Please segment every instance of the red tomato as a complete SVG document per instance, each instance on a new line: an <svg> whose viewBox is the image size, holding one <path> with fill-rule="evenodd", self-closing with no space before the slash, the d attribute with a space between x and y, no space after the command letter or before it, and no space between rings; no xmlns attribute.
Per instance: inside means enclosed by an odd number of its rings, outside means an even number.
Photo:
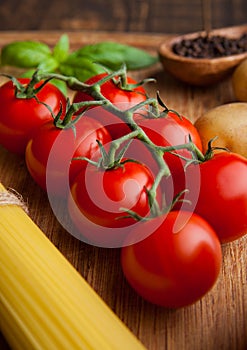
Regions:
<svg viewBox="0 0 247 350"><path fill-rule="evenodd" d="M128 161L129 162L122 162L119 166L106 170L95 167L94 165L88 164L86 171L82 171L76 178L71 186L71 197L69 200L69 212L73 222L81 234L82 239L88 240L92 243L100 246L115 247L120 247L130 228L136 223L136 219L123 217L128 215L126 209L131 210L144 217L150 213L147 189L150 189L154 180L152 175L148 168L142 164ZM156 197L159 198L159 191Z"/></svg>
<svg viewBox="0 0 247 350"><path fill-rule="evenodd" d="M26 144L30 138L33 131L46 121L54 119L53 118L48 108L34 98L17 98L15 95L15 88L11 80L0 87L0 103L1 107L0 120L0 141L3 146L10 151L21 155L25 153ZM64 113L66 106L66 99L62 92L52 84L48 83L36 94L37 99L42 102L47 104L56 116L62 106ZM24 78L18 80L23 84L28 84L31 79ZM43 82L41 82L34 86L37 87Z"/></svg>
<svg viewBox="0 0 247 350"><path fill-rule="evenodd" d="M177 192L184 188L184 177L186 180L189 191L184 198L192 203L192 209L208 221L215 230L222 243L229 242L241 237L247 233L247 159L237 154L224 151L216 154L210 159L197 165L191 165L187 167L185 174L181 172L179 178L177 178ZM189 204L183 203L187 210L192 210ZM199 189L195 188L195 178L198 183ZM198 182L198 171L201 177Z"/></svg>
<svg viewBox="0 0 247 350"><path fill-rule="evenodd" d="M147 238L135 244L123 247L121 255L121 262L124 274L129 283L138 294L151 303L170 308L176 308L186 306L195 302L207 293L212 288L216 281L220 272L222 259L221 245L216 234L209 224L203 219L195 214L190 214L186 212L173 211L166 216L158 217L152 220L143 223L142 228L135 229L131 232L131 236L139 235L141 230L144 234L146 230L152 232Z"/></svg>
<svg viewBox="0 0 247 350"><path fill-rule="evenodd" d="M114 105L121 110L126 110L130 108L147 99L146 93L143 87L141 86L135 88L131 91L124 90L119 87L111 80L101 85L101 91L102 95L110 101ZM98 120L101 124L105 126L110 133L113 139L118 138L130 132L129 128L120 118L106 110L102 107L98 107L94 110L91 110L90 116ZM94 99L89 95L80 91L75 94L73 102L89 101ZM87 84L92 85L107 75L107 73L103 73L95 76L86 81ZM127 84L136 84L136 81L130 77L127 77Z"/></svg>
<svg viewBox="0 0 247 350"><path fill-rule="evenodd" d="M86 157L90 158L95 157L96 153L100 154L98 145L96 140L98 140L103 144L110 142L111 138L106 129L98 122L84 115L76 124L75 134L72 128L64 129L57 128L52 121L43 124L36 132L27 144L26 153L26 165L32 177L43 189L47 190L47 184L49 187L49 191L59 196L63 195L69 188L69 183L77 174L81 169L87 165L87 162L82 160L72 160L72 158L79 157Z"/></svg>
<svg viewBox="0 0 247 350"><path fill-rule="evenodd" d="M199 150L202 150L202 146L200 137L196 129L192 123L188 119L183 116L179 116L173 112L168 112L168 114L166 117L147 119L149 118L145 118L137 120L138 125L141 127L153 143L154 143L158 146L166 147L167 146L176 146L184 144L189 142L189 134L192 141L197 146ZM173 174L182 169L185 165L185 161L170 152L166 152L164 155L164 158ZM173 152L182 156L191 159L192 157L191 153L185 149L181 149Z"/></svg>

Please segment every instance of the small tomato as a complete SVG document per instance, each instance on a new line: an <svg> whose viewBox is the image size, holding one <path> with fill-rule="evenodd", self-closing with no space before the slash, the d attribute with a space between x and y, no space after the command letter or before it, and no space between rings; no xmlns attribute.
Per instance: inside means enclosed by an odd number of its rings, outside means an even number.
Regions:
<svg viewBox="0 0 247 350"><path fill-rule="evenodd" d="M126 246L122 248L121 257L121 263L125 277L136 292L146 300L157 305L172 308L182 307L194 303L204 296L214 285L220 273L222 258L221 246L218 238L215 232L209 224L198 215L182 211L175 211L146 222L140 227L131 231L131 237L147 231L152 232L149 236L135 244Z"/></svg>
<svg viewBox="0 0 247 350"><path fill-rule="evenodd" d="M25 150L27 143L33 132L45 122L53 119L51 112L43 103L47 104L55 115L59 113L60 107L65 114L66 104L66 98L59 89L50 83L46 83L36 95L36 97L26 98L16 97L16 88L10 80L0 87L0 103L1 107L0 120L0 142L4 147L10 151L21 155L25 154ZM27 78L22 78L18 81L25 86L31 81ZM40 82L35 85L35 88L39 87L43 82Z"/></svg>
<svg viewBox="0 0 247 350"><path fill-rule="evenodd" d="M100 155L98 144L96 140L100 141L103 145L111 142L111 137L105 128L97 121L86 116L84 116L77 121L74 131L72 128L64 129L57 128L52 121L45 123L40 127L29 141L26 148L25 158L27 167L34 180L45 190L49 189L50 192L58 196L62 196L67 193L70 183L87 163L85 160L73 160L73 158L80 157L85 157L90 158L95 157L97 152Z"/></svg>
<svg viewBox="0 0 247 350"><path fill-rule="evenodd" d="M82 239L90 242L95 245L111 247L118 247L122 246L124 238L136 221L133 217L129 216L129 209L143 218L150 214L149 197L147 192L152 186L154 179L149 169L143 164L134 162L128 159L123 159L117 166L105 170L94 165L90 164L76 177L71 186L71 195L69 198L69 212L73 222L81 234ZM158 200L160 200L160 193L158 188L157 195Z"/></svg>
<svg viewBox="0 0 247 350"><path fill-rule="evenodd" d="M219 237L222 243L229 242L241 237L247 233L247 159L237 154L224 151L213 155L210 159L198 164L192 164L187 167L185 173L181 172L177 177L175 186L178 192L184 189L186 181L188 191L183 198L187 200L192 204L183 203L183 207L188 210L192 210L207 220L214 229ZM196 189L196 183L200 187Z"/></svg>

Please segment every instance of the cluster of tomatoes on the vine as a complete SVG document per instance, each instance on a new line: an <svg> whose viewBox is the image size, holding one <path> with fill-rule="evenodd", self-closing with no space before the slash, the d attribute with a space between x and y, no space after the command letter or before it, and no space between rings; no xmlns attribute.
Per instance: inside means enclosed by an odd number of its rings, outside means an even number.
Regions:
<svg viewBox="0 0 247 350"><path fill-rule="evenodd" d="M124 274L131 285L140 295L150 302L167 307L181 307L195 302L211 289L218 277L221 267L222 258L221 243L230 242L244 235L247 229L247 160L239 155L225 151L214 154L212 146L206 156L201 154L201 140L195 127L187 118L167 109L158 115L146 106L151 103L144 88L131 78L125 75L125 85L121 86L117 76L109 80L106 73L91 78L76 91L71 104L61 92L48 81L38 82L34 79L12 79L0 87L0 101L2 108L0 119L0 143L9 150L25 156L27 168L35 181L52 196L66 198L69 215L81 239L88 243L103 247L122 247L121 262ZM90 86L97 86L91 95ZM107 100L109 109L104 106Z"/></svg>

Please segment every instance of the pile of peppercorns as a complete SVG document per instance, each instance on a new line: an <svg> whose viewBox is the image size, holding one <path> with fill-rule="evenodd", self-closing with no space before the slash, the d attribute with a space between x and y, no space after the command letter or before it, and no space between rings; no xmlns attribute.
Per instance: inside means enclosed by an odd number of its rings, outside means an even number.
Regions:
<svg viewBox="0 0 247 350"><path fill-rule="evenodd" d="M197 58L216 58L238 54L242 53L247 51L247 33L244 33L241 37L237 38L228 38L223 36L217 35L201 35L193 39L185 39L173 45L173 52L178 55L186 57Z"/></svg>

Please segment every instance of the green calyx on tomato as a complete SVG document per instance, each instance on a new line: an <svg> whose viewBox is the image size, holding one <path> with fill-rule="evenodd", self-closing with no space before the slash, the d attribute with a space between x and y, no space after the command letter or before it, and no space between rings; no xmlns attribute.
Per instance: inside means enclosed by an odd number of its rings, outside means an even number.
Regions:
<svg viewBox="0 0 247 350"><path fill-rule="evenodd" d="M171 112L175 114L180 118L182 119L182 117L177 111L173 109L169 109L168 107L161 98L159 92L157 92L157 100L160 106L161 106L165 109L160 113L160 117L165 117L167 116L169 112Z"/></svg>
<svg viewBox="0 0 247 350"><path fill-rule="evenodd" d="M214 156L214 152L217 151L226 151L230 152L230 150L225 147L213 146L212 143L218 138L217 136L208 141L208 146L206 152L204 154L204 161L206 161L210 159Z"/></svg>
<svg viewBox="0 0 247 350"><path fill-rule="evenodd" d="M104 105L105 101L91 101L71 104L68 98L67 101L65 114L63 113L62 108L61 108L57 114L58 115L54 115L51 110L51 113L54 119L54 124L57 128L62 129L67 129L72 127L73 128L77 122L84 114L87 108L90 108L92 106L100 106ZM76 112L82 108L82 107L86 108L83 112L76 116ZM49 109L49 107L47 104L47 108Z"/></svg>
<svg viewBox="0 0 247 350"><path fill-rule="evenodd" d="M1 75L4 76L8 78L12 81L13 85L15 88L15 97L21 99L27 99L36 98L38 102L37 94L42 90L42 89L50 80L49 78L43 81L39 78L38 71L35 71L32 76L28 81L27 83L22 82L13 76L5 74Z"/></svg>
<svg viewBox="0 0 247 350"><path fill-rule="evenodd" d="M137 82L132 81L131 83L126 75L122 75L119 77L113 77L112 80L113 84L115 84L115 86L123 91L132 92L137 89L137 88L142 86L147 83L151 82L155 82L155 79L149 78L141 80L143 81ZM108 81L107 74L102 73L102 80L103 78L104 80L104 75L106 79L106 81ZM146 93L140 90L138 92L143 95L146 96ZM101 81L101 84L105 81L103 80Z"/></svg>

